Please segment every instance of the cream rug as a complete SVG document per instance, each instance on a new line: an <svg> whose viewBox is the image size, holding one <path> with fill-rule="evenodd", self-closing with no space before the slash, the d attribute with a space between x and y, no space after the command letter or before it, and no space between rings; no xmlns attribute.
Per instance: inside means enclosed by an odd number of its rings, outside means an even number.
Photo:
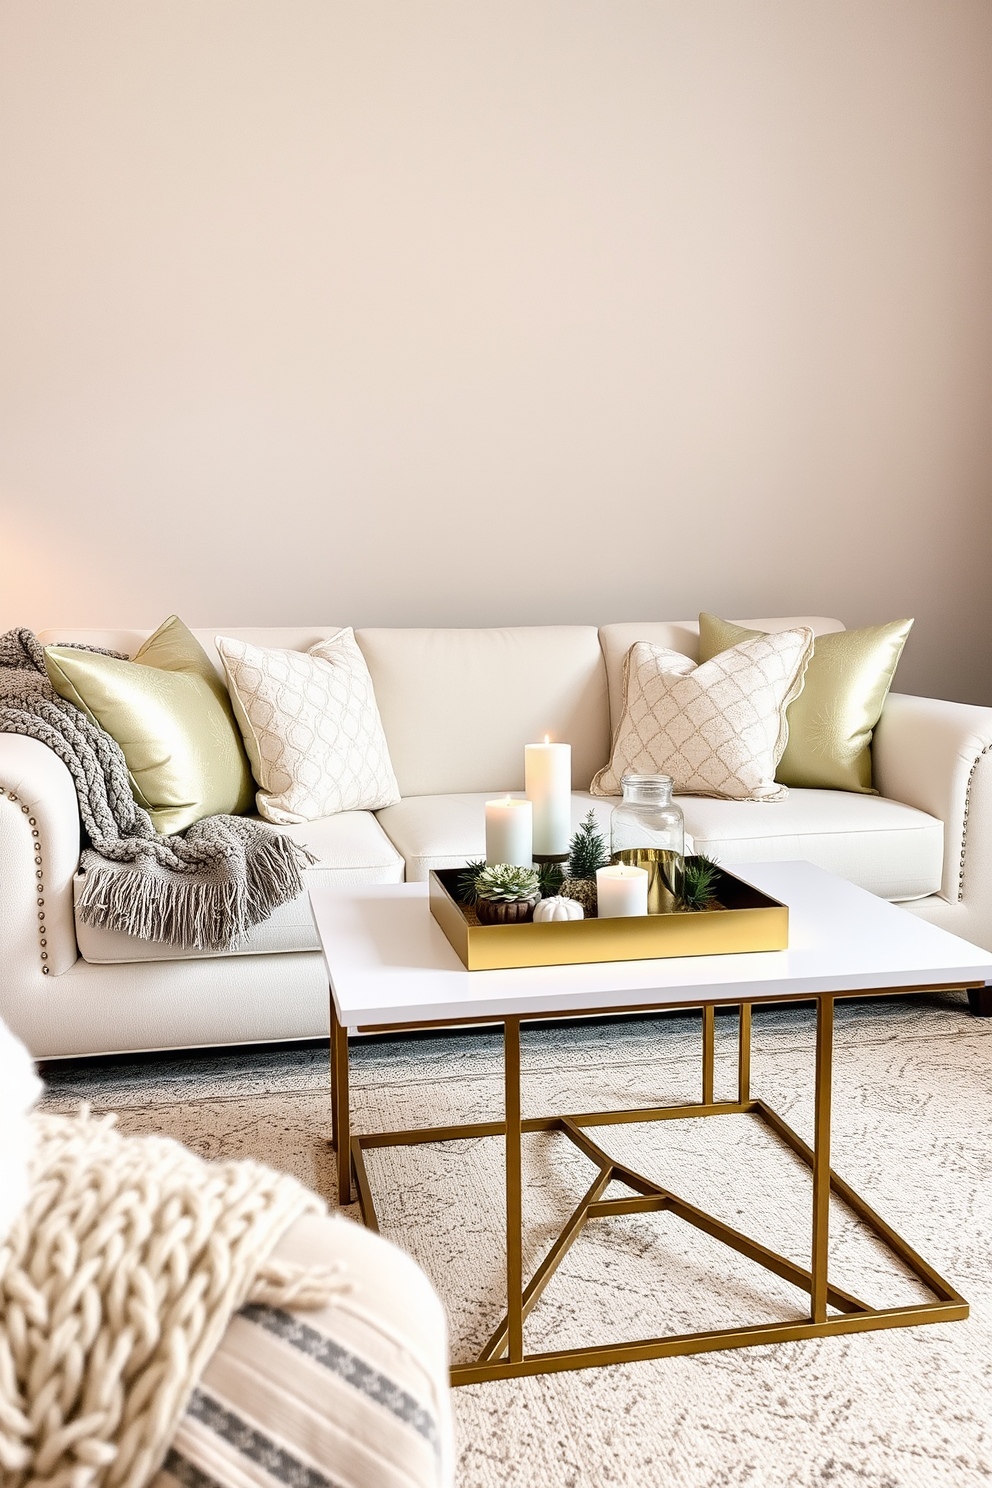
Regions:
<svg viewBox="0 0 992 1488"><path fill-rule="evenodd" d="M838 1005L835 1070L834 1167L970 1300L968 1321L658 1361L462 1388L454 1396L460 1455L458 1488L603 1488L614 1484L700 1488L869 1485L873 1488L968 1488L992 1477L992 1020L972 1019L956 994ZM255 1156L287 1170L329 1195L327 1051L309 1045L48 1066L46 1108L71 1111L82 1099L119 1112L123 1130L174 1134L205 1156ZM597 1220L578 1241L527 1324L527 1343L537 1349L803 1314L802 1297L793 1288L664 1214ZM384 1231L415 1254L448 1300L454 1358L468 1358L500 1316L502 1142L487 1139L373 1152L367 1158ZM751 1117L596 1129L607 1150L757 1238L809 1264L809 1173ZM631 1106L698 1098L699 1016L672 1015L617 1024L538 1029L525 1034L525 1107L531 1113ZM353 1052L353 1100L357 1130L477 1120L499 1111L502 1089L499 1036L477 1034L364 1044ZM811 1138L813 1014L807 1007L755 1010L752 1088ZM535 1264L593 1173L564 1137L540 1134L526 1139L528 1249ZM926 1296L839 1205L833 1214L831 1280L881 1306ZM717 1018L717 1097L733 1098L736 1019Z"/></svg>

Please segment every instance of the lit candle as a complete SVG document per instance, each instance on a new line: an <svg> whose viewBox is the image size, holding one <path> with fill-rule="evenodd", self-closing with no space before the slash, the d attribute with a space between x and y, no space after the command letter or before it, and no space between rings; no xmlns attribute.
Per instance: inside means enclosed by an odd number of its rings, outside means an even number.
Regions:
<svg viewBox="0 0 992 1488"><path fill-rule="evenodd" d="M649 876L646 870L630 865L617 865L597 869L598 918L646 916L648 912L648 890Z"/></svg>
<svg viewBox="0 0 992 1488"><path fill-rule="evenodd" d="M505 864L531 868L533 861L533 809L530 801L512 798L508 795L505 799L487 802L485 806L486 830L486 861L488 865Z"/></svg>
<svg viewBox="0 0 992 1488"><path fill-rule="evenodd" d="M525 794L533 805L533 852L540 857L565 856L568 852L571 835L571 750L569 744L551 743L547 735L543 744L525 745Z"/></svg>

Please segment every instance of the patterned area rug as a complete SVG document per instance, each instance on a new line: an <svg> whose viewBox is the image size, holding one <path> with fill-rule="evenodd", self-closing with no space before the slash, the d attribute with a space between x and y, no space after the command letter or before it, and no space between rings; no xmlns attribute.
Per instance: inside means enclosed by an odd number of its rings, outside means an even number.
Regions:
<svg viewBox="0 0 992 1488"><path fill-rule="evenodd" d="M656 1361L461 1388L454 1396L460 1455L458 1488L669 1488L773 1488L816 1485L832 1488L966 1488L992 1480L992 1023L972 1018L957 995L839 1003L835 1055L834 1167L972 1303L968 1321ZM82 1100L119 1112L123 1130L174 1134L205 1156L254 1156L291 1171L326 1195L331 1193L326 1048L295 1046L48 1065L47 1108L70 1111ZM597 1220L578 1240L527 1324L527 1343L535 1349L803 1315L801 1294L667 1214ZM484 1139L367 1154L384 1233L415 1253L449 1303L453 1358L468 1359L501 1314L501 1141ZM809 1264L809 1173L752 1117L597 1128L605 1149L759 1240ZM528 1113L616 1108L699 1098L699 1015L670 1015L614 1023L535 1028L525 1034L524 1107ZM502 1079L498 1033L361 1043L352 1054L353 1103L357 1130L482 1120L500 1110ZM811 1140L814 1017L810 1007L755 1010L752 1087ZM588 1162L559 1134L525 1138L527 1262L532 1268L593 1175ZM919 1284L888 1257L842 1205L832 1215L831 1280L883 1307L926 1297ZM733 1098L736 1018L717 1016L717 1098Z"/></svg>

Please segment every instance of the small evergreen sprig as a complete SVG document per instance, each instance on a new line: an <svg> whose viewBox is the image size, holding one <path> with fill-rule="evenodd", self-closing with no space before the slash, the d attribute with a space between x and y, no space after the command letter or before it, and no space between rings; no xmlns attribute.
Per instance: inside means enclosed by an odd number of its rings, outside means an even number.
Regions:
<svg viewBox="0 0 992 1488"><path fill-rule="evenodd" d="M484 867L478 874L475 881L476 900L485 900L492 903L525 901L537 897L540 891L539 875L535 869L503 864Z"/></svg>
<svg viewBox="0 0 992 1488"><path fill-rule="evenodd" d="M684 858L682 867L680 901L684 908L690 910L699 910L707 907L714 899L714 890L720 871L718 863L705 855L700 854L693 857Z"/></svg>
<svg viewBox="0 0 992 1488"><path fill-rule="evenodd" d="M572 879L595 880L597 870L608 865L609 858L604 839L598 828L595 812L591 808L570 841L571 842L567 876Z"/></svg>

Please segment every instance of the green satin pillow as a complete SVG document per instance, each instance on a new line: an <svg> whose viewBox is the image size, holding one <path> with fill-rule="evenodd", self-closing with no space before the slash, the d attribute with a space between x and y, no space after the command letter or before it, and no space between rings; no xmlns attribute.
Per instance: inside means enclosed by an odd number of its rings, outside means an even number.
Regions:
<svg viewBox="0 0 992 1488"><path fill-rule="evenodd" d="M789 740L774 777L779 783L791 786L873 793L870 743L913 620L900 620L889 624L816 636L803 690L787 710ZM700 663L741 642L764 634L701 612L699 617Z"/></svg>
<svg viewBox="0 0 992 1488"><path fill-rule="evenodd" d="M199 643L177 617L171 617L144 643L131 662L64 646L45 646L45 663L54 689L116 740L126 758L135 800L148 811L157 831L164 836L180 832L199 819L214 814L243 814L252 809L255 787L226 689Z"/></svg>

